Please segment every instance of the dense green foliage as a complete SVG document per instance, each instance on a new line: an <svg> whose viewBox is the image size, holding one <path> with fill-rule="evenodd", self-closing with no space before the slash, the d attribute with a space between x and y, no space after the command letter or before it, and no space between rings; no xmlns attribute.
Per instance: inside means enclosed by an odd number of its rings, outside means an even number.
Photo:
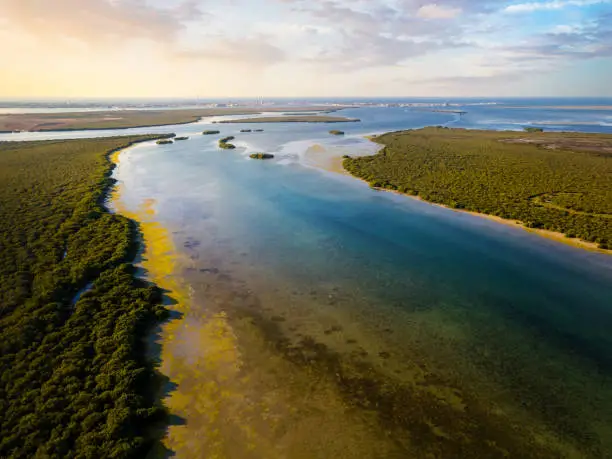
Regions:
<svg viewBox="0 0 612 459"><path fill-rule="evenodd" d="M274 158L274 155L273 154L265 153L254 153L250 155L250 158L255 159L259 159L261 160L266 159L270 159Z"/></svg>
<svg viewBox="0 0 612 459"><path fill-rule="evenodd" d="M109 177L111 168L108 153L136 142L158 139L160 135L81 140L33 142L0 142L0 354L0 457L5 458L115 458L142 457L151 442L150 427L165 415L152 394L154 370L145 359L144 339L150 327L166 316L159 289L138 280L130 263L137 251L138 231L135 222L104 210L103 198L114 180Z"/></svg>
<svg viewBox="0 0 612 459"><path fill-rule="evenodd" d="M156 143L159 145L163 145L172 144L173 142L173 141L168 139L164 139L162 140L158 140Z"/></svg>
<svg viewBox="0 0 612 459"><path fill-rule="evenodd" d="M533 133L538 132L542 132L545 130L541 128L531 127L527 127L523 129L525 130L524 131Z"/></svg>
<svg viewBox="0 0 612 459"><path fill-rule="evenodd" d="M330 134L340 136L346 134L342 131L338 130L330 130L329 132Z"/></svg>
<svg viewBox="0 0 612 459"><path fill-rule="evenodd" d="M224 149L233 149L237 148L233 144L229 143L230 141L235 139L235 137L233 136L229 136L219 140L219 148Z"/></svg>
<svg viewBox="0 0 612 459"><path fill-rule="evenodd" d="M344 159L344 167L354 175L367 181L373 186L418 196L428 201L444 204L454 208L478 212L521 221L528 227L550 230L597 243L603 248L612 249L612 136L599 134L499 132L436 128L385 134L373 140L386 146L378 155Z"/></svg>
<svg viewBox="0 0 612 459"><path fill-rule="evenodd" d="M201 133L204 135L213 135L220 134L220 131L216 130L206 130Z"/></svg>

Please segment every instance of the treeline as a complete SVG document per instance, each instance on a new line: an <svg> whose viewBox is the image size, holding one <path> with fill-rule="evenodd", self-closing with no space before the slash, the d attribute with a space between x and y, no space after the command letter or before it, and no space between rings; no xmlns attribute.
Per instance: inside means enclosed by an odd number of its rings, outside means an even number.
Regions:
<svg viewBox="0 0 612 459"><path fill-rule="evenodd" d="M545 229L562 233L570 237L598 243L601 248L612 250L612 156L609 152L612 147L612 136L600 134L500 132L437 128L428 128L419 130L385 134L373 140L386 146L377 155L344 159L344 166L350 173L369 182L371 186L394 190L455 208L478 212L521 221L528 227Z"/></svg>
<svg viewBox="0 0 612 459"><path fill-rule="evenodd" d="M136 279L131 262L136 254L138 230L134 221L106 212L103 201L107 190L111 186L109 152L137 142L165 137L157 135L81 140L34 142L0 142L0 329L0 458L26 458L39 457L60 458L143 457L153 440L150 433L153 424L165 419L165 412L153 395L154 370L145 358L144 339L150 328L166 316L159 289Z"/></svg>

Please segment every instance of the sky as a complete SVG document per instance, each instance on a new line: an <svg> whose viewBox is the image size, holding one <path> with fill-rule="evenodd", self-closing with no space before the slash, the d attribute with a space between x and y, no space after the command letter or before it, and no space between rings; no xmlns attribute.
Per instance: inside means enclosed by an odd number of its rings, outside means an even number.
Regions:
<svg viewBox="0 0 612 459"><path fill-rule="evenodd" d="M394 97L577 96L612 97L612 0L438 0L0 0L0 98L158 97Z"/></svg>

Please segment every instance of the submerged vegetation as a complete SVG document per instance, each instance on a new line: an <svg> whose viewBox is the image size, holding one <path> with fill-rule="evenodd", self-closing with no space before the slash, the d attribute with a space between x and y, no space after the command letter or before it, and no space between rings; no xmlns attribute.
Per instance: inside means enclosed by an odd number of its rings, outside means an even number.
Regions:
<svg viewBox="0 0 612 459"><path fill-rule="evenodd" d="M151 327L167 316L159 289L136 278L131 263L137 251L138 229L133 221L106 211L103 205L106 192L111 185L109 153L138 142L170 136L152 135L83 140L28 142L0 142L0 349L0 458L22 458L43 457L54 458L143 457L152 441L151 426L165 417L165 410L157 404L151 391L155 371L145 359L144 339Z"/></svg>
<svg viewBox="0 0 612 459"><path fill-rule="evenodd" d="M385 134L373 140L384 145L384 149L375 155L356 158L345 158L343 163L346 170L377 188L383 188L421 197L425 200L455 208L498 216L505 219L518 220L528 227L549 230L598 244L602 248L612 250L612 136L600 134L499 132L436 128Z"/></svg>
<svg viewBox="0 0 612 459"><path fill-rule="evenodd" d="M206 130L202 132L202 135L213 135L220 134L220 131L218 130Z"/></svg>
<svg viewBox="0 0 612 459"><path fill-rule="evenodd" d="M234 149L237 147L229 142L235 139L235 137L233 136L229 136L219 140L219 148L224 149Z"/></svg>
<svg viewBox="0 0 612 459"><path fill-rule="evenodd" d="M268 159L273 159L274 157L274 155L273 154L265 153L254 153L250 155L250 158L255 159L263 160Z"/></svg>

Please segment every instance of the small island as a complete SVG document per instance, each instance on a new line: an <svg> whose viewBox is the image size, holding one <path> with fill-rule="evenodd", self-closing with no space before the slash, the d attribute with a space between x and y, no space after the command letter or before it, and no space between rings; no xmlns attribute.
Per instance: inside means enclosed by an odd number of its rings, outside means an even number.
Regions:
<svg viewBox="0 0 612 459"><path fill-rule="evenodd" d="M274 157L274 155L273 154L265 153L254 153L250 155L251 160L252 159L256 159L260 160L273 159Z"/></svg>
<svg viewBox="0 0 612 459"><path fill-rule="evenodd" d="M220 134L220 131L218 130L206 130L202 132L202 135L213 135Z"/></svg>
<svg viewBox="0 0 612 459"><path fill-rule="evenodd" d="M166 139L162 139L164 140L158 140L156 143L159 145L173 144L174 142L172 140Z"/></svg>
<svg viewBox="0 0 612 459"><path fill-rule="evenodd" d="M175 137L174 141L182 141L187 140L190 138L186 136L181 136L183 137Z"/></svg>
<svg viewBox="0 0 612 459"><path fill-rule="evenodd" d="M239 131L242 133L249 133L253 131L250 129L243 129Z"/></svg>
<svg viewBox="0 0 612 459"><path fill-rule="evenodd" d="M264 130L262 129L257 129L253 130L253 132L264 132Z"/></svg>
<svg viewBox="0 0 612 459"><path fill-rule="evenodd" d="M345 135L345 133L344 131L336 130L331 130L328 132L332 135L340 136Z"/></svg>
<svg viewBox="0 0 612 459"><path fill-rule="evenodd" d="M235 137L233 136L229 136L219 140L219 148L224 149L234 149L237 147L236 146L228 142L235 139Z"/></svg>

